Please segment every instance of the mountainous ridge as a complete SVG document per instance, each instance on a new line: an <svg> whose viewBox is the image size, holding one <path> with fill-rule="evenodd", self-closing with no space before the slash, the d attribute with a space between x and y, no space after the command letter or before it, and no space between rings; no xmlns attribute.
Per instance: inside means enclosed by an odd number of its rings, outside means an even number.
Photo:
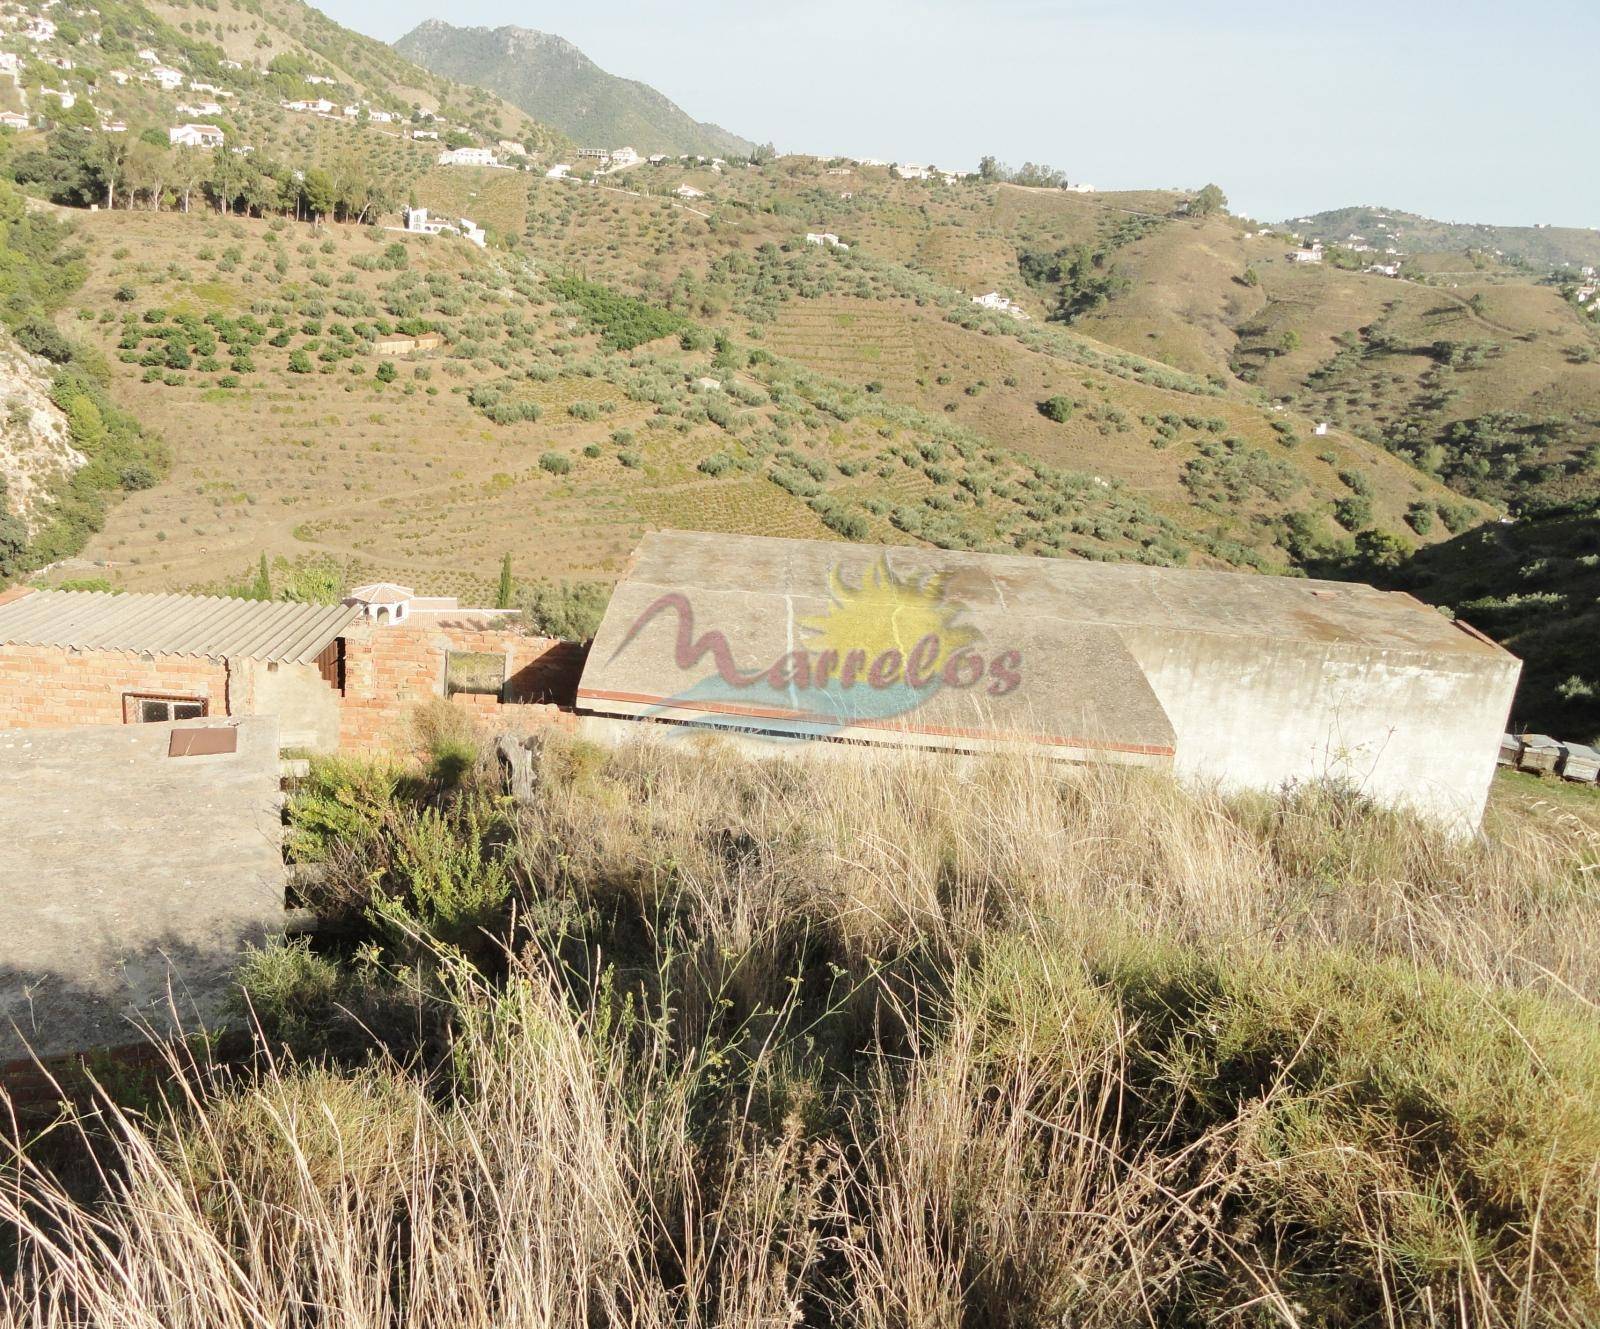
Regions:
<svg viewBox="0 0 1600 1329"><path fill-rule="evenodd" d="M1579 267L1600 264L1600 229L1556 226L1504 226L1495 224L1447 222L1398 209L1372 205L1357 205L1295 216L1281 223L1285 227L1328 243L1341 243L1354 234L1381 249L1389 244L1410 254L1480 251L1539 268Z"/></svg>
<svg viewBox="0 0 1600 1329"><path fill-rule="evenodd" d="M714 124L697 121L660 92L644 83L606 73L573 44L556 35L519 27L459 27L430 18L394 43L396 51L432 72L493 91L538 120L551 125L588 147L633 146L642 153L696 154L710 156L747 156L757 145Z"/></svg>

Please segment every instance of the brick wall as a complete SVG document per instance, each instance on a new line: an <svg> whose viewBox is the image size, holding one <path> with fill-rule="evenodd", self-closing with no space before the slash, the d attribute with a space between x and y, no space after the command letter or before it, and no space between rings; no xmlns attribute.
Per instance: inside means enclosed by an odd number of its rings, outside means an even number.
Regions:
<svg viewBox="0 0 1600 1329"><path fill-rule="evenodd" d="M445 695L446 656L453 651L504 656L508 705L491 696L458 693L451 702L482 718L487 727L523 731L571 721L557 705L572 706L584 657L583 649L557 640L526 636L506 629L476 627L468 621L414 617L404 625L354 628L346 635L345 694L341 710L340 747L346 750L397 750L410 743L409 720L416 707Z"/></svg>
<svg viewBox="0 0 1600 1329"><path fill-rule="evenodd" d="M127 652L82 651L12 645L0 647L0 729L124 723L124 693L137 692L206 698L211 715L229 715L229 675L225 662L174 656L147 657Z"/></svg>
<svg viewBox="0 0 1600 1329"><path fill-rule="evenodd" d="M507 705L494 697L460 693L451 701L481 717L487 728L523 732L569 721L578 681L585 651L569 643L429 616L398 626L352 628L346 637L345 692L338 705L338 741L343 750L402 750L411 743L408 721L416 707L445 694L446 655L452 651L499 655L505 659ZM147 656L126 652L74 651L52 647L0 646L0 729L125 723L124 695L130 693L203 697L212 716L249 712L252 691L243 672L232 676L226 662L173 656Z"/></svg>

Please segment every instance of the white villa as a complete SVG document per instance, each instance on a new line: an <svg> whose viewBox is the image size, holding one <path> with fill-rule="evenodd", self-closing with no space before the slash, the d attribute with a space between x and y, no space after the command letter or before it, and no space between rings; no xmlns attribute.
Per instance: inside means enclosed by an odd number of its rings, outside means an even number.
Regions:
<svg viewBox="0 0 1600 1329"><path fill-rule="evenodd" d="M684 199L699 199L705 197L705 192L684 182L674 191L677 196Z"/></svg>
<svg viewBox="0 0 1600 1329"><path fill-rule="evenodd" d="M1323 248L1320 242L1313 242L1310 246L1291 251L1288 256L1294 263L1321 263L1323 259Z"/></svg>
<svg viewBox="0 0 1600 1329"><path fill-rule="evenodd" d="M439 136L438 131L430 130L413 129L409 136L414 140L438 140Z"/></svg>
<svg viewBox="0 0 1600 1329"><path fill-rule="evenodd" d="M462 147L441 152L436 163L445 166L472 166L495 167L499 164L491 150L483 147Z"/></svg>
<svg viewBox="0 0 1600 1329"><path fill-rule="evenodd" d="M209 149L221 147L224 142L223 130L215 126L199 124L186 124L168 128L169 145Z"/></svg>
<svg viewBox="0 0 1600 1329"><path fill-rule="evenodd" d="M11 111L0 111L0 127L16 130L26 130L29 126L29 120L26 115Z"/></svg>
<svg viewBox="0 0 1600 1329"><path fill-rule="evenodd" d="M403 209L404 228L407 232L432 235L448 234L459 234L480 248L486 247L486 234L483 228L468 218L461 217L452 222L430 216L427 207L409 208Z"/></svg>
<svg viewBox="0 0 1600 1329"><path fill-rule="evenodd" d="M551 180L559 180L569 178L571 170L570 164L556 164L545 172L545 178Z"/></svg>
<svg viewBox="0 0 1600 1329"><path fill-rule="evenodd" d="M806 242L813 245L829 247L848 251L850 247L847 243L842 242L839 236L833 233L806 233Z"/></svg>
<svg viewBox="0 0 1600 1329"><path fill-rule="evenodd" d="M199 117L208 117L217 116L222 113L221 107L216 101L203 101L191 104L179 103L175 108L180 115Z"/></svg>
<svg viewBox="0 0 1600 1329"><path fill-rule="evenodd" d="M628 146L612 150L609 155L610 163L613 167L628 166L638 163L640 159L638 154L634 148Z"/></svg>
<svg viewBox="0 0 1600 1329"><path fill-rule="evenodd" d="M972 303L986 309L1004 313L1019 320L1026 321L1031 317L1012 300L996 291L992 291L984 295L972 298Z"/></svg>
<svg viewBox="0 0 1600 1329"><path fill-rule="evenodd" d="M68 90L45 87L40 87L40 96L50 97L57 100L63 110L70 110L76 103L76 94Z"/></svg>
<svg viewBox="0 0 1600 1329"><path fill-rule="evenodd" d="M149 72L148 78L160 85L164 91L173 91L181 87L184 81L184 75L178 70L164 65L156 65Z"/></svg>
<svg viewBox="0 0 1600 1329"><path fill-rule="evenodd" d="M895 167L895 172L902 180L928 180L933 173L929 167L918 164L902 164Z"/></svg>
<svg viewBox="0 0 1600 1329"><path fill-rule="evenodd" d="M325 99L301 100L289 101L282 103L285 109L302 112L311 112L321 114L331 113L335 109L333 103Z"/></svg>

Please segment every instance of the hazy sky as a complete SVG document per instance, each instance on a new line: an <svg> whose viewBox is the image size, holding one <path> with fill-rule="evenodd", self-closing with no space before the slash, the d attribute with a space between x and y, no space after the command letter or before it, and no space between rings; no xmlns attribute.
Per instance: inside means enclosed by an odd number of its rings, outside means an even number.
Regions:
<svg viewBox="0 0 1600 1329"><path fill-rule="evenodd" d="M1379 203L1452 220L1600 226L1600 0L1351 0L1323 7L1264 0L991 0L986 4L950 0L823 0L777 5L719 0L549 0L537 6L494 0L327 0L321 6L337 20L390 41L429 16L464 25L518 25L564 35L609 72L649 82L694 115L784 150L842 153L970 168L986 152L1012 163L1043 161L1102 188L1221 183L1236 210L1271 219L1347 204Z"/></svg>

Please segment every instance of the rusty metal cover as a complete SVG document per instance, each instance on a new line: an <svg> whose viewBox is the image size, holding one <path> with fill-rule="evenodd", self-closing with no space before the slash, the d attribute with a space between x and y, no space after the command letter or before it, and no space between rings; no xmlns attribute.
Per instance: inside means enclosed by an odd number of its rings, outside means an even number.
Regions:
<svg viewBox="0 0 1600 1329"><path fill-rule="evenodd" d="M237 752L237 730L232 726L207 726L187 729L174 729L170 737L168 757L229 754Z"/></svg>

